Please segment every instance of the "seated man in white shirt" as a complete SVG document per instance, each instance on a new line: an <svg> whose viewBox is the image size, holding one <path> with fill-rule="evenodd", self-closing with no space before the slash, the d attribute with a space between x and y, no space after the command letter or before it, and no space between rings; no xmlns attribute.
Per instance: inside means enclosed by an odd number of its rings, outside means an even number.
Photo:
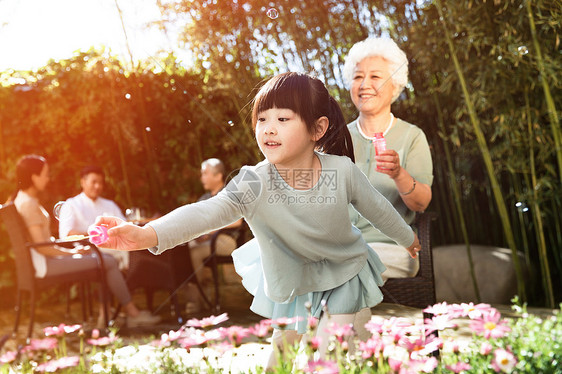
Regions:
<svg viewBox="0 0 562 374"><path fill-rule="evenodd" d="M116 203L111 200L101 197L105 183L105 175L102 169L97 166L88 166L82 169L80 176L80 184L83 191L79 194L66 200L61 209L59 220L59 237L63 238L70 235L87 235L87 228L96 221L96 217L105 215L118 217L125 219L124 215ZM127 269L129 264L129 255L127 251L119 251L108 249L99 249L102 251L112 255L117 259L121 270Z"/></svg>

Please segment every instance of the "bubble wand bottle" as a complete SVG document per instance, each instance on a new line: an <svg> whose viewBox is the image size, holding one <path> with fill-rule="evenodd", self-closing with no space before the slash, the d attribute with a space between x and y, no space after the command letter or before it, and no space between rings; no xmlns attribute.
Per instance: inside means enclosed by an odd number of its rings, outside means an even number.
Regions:
<svg viewBox="0 0 562 374"><path fill-rule="evenodd" d="M378 132L380 133L375 133L375 137L373 140L373 145L375 149L375 155L377 156L381 154L382 152L386 150L386 141L384 137L382 132ZM377 170L381 170L381 169L377 164Z"/></svg>

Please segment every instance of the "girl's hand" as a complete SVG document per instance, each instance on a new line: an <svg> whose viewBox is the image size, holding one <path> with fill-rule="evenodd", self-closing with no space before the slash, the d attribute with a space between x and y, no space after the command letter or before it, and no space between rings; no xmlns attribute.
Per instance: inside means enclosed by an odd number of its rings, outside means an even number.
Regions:
<svg viewBox="0 0 562 374"><path fill-rule="evenodd" d="M140 227L116 217L111 217L103 216L97 218L95 225L102 225L108 228L108 235L109 239L105 242L97 246L103 248L132 251L149 248L156 246L158 242L156 232L149 226Z"/></svg>
<svg viewBox="0 0 562 374"><path fill-rule="evenodd" d="M388 149L375 156L376 164L376 171L389 175L394 180L400 173L401 168L400 163L400 158L397 152L390 149Z"/></svg>
<svg viewBox="0 0 562 374"><path fill-rule="evenodd" d="M411 254L409 255L413 258L417 258L418 255L417 254L421 249L421 244L420 244L417 236L415 232L414 235L414 241L411 246L405 249Z"/></svg>

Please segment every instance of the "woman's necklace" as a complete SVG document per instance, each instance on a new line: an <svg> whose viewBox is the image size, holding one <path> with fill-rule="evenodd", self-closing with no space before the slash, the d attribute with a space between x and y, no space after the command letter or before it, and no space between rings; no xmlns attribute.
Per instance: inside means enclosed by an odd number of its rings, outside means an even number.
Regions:
<svg viewBox="0 0 562 374"><path fill-rule="evenodd" d="M390 113L390 120L388 125L386 129L384 130L383 135L383 136L387 136L386 135L392 126L393 125L394 117L392 113ZM367 135L367 133L368 132L364 131L363 127L359 121L359 127L361 131L361 132L365 137L369 139L373 139L375 135L371 136Z"/></svg>

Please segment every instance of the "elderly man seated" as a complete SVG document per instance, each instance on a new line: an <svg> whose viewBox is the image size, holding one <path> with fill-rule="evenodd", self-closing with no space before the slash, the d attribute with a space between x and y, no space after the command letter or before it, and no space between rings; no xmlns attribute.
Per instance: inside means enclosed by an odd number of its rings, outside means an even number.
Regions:
<svg viewBox="0 0 562 374"><path fill-rule="evenodd" d="M201 167L201 182L206 193L201 196L198 201L206 200L214 196L225 187L225 167L222 161L216 158L212 158L202 162ZM205 287L208 283L212 282L210 270L203 265L204 259L211 254L210 239L213 233L209 233L194 240L189 243L190 253L198 282ZM217 238L216 249L218 255L230 255L237 245L236 238L226 235L221 235ZM197 297L198 293L193 290L190 293L191 300L187 301L186 312L191 313L199 311L201 307L201 300ZM229 228L236 228L242 225L241 219L226 227Z"/></svg>

